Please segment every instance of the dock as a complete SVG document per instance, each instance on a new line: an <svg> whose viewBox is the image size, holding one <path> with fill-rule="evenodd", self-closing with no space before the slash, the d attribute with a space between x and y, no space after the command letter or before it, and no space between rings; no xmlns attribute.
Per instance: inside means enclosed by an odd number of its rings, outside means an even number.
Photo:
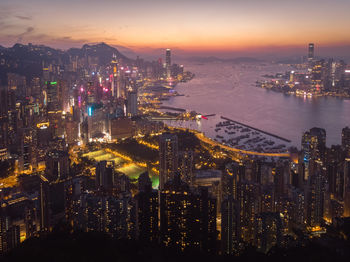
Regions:
<svg viewBox="0 0 350 262"><path fill-rule="evenodd" d="M240 125L254 130L265 134L276 138L281 140L285 142L291 143L291 140L287 139L277 135L270 133L254 127L250 126L234 120L228 118L223 116L221 116L221 119L235 123Z"/></svg>
<svg viewBox="0 0 350 262"><path fill-rule="evenodd" d="M166 106L160 106L159 109L165 109L181 112L186 112L186 109L179 108Z"/></svg>

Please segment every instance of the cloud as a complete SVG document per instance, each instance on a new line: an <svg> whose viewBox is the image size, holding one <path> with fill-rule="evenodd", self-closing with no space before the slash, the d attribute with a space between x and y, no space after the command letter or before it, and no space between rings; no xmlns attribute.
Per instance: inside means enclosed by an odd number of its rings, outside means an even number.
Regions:
<svg viewBox="0 0 350 262"><path fill-rule="evenodd" d="M22 34L17 35L17 41L18 43L22 42L23 38L28 35L32 33L34 31L34 27L30 27L32 26L28 27L27 27L25 31L26 32L20 33Z"/></svg>
<svg viewBox="0 0 350 262"><path fill-rule="evenodd" d="M21 20L32 20L32 18L28 16L26 16L16 15L15 17Z"/></svg>

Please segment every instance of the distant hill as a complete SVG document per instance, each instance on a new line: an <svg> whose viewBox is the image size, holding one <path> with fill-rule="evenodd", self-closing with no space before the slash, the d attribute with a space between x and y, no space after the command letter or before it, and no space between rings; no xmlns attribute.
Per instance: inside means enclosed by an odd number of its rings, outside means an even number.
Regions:
<svg viewBox="0 0 350 262"><path fill-rule="evenodd" d="M223 62L242 63L249 63L262 62L265 60L262 60L250 57L242 57L223 59L225 58L219 58L214 56L211 56L207 57L191 57L187 59L189 61L202 63L217 62Z"/></svg>
<svg viewBox="0 0 350 262"><path fill-rule="evenodd" d="M0 54L0 59L6 63L0 65L0 83L6 84L7 80L7 73L17 73L26 77L28 82L33 77L40 77L42 74L42 70L43 64L57 64L62 68L69 63L70 56L76 56L79 58L92 57L96 57L99 65L103 66L111 62L112 56L114 56L118 59L128 63L133 61L122 54L115 48L104 43L100 43L92 45L85 44L82 48L72 48L66 51L61 50L42 45L34 45L30 44L26 45L16 43L14 46L7 48L0 46L1 53Z"/></svg>
<svg viewBox="0 0 350 262"><path fill-rule="evenodd" d="M125 56L118 51L117 49L102 42L97 44L91 45L86 44L81 48L72 48L66 51L70 55L76 55L80 57L89 56L97 56L99 59L101 64L106 64L110 62L113 55L118 59L121 59L125 61L130 61L130 59Z"/></svg>

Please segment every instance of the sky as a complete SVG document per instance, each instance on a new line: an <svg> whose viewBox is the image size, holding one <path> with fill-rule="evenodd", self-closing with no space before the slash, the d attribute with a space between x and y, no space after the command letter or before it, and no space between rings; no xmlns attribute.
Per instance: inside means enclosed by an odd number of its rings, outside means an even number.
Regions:
<svg viewBox="0 0 350 262"><path fill-rule="evenodd" d="M139 53L156 52L161 49L170 48L177 50L181 53L196 54L240 54L272 53L299 54L305 51L308 42L313 42L323 52L328 54L333 52L337 55L350 54L350 36L349 32L350 18L349 14L350 6L350 0L122 0L0 0L0 45L11 46L15 43L24 43L43 44L62 49L81 46L85 43L105 42L123 48L127 48Z"/></svg>

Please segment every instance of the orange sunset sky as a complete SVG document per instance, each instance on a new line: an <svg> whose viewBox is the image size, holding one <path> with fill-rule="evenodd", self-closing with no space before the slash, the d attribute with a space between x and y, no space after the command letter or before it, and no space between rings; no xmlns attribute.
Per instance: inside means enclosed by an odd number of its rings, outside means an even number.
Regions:
<svg viewBox="0 0 350 262"><path fill-rule="evenodd" d="M303 47L309 42L315 42L318 46L332 48L336 51L339 46L347 52L346 46L350 46L350 35L349 31L350 21L350 0L344 0L230 0L149 0L101 0L97 1L89 0L0 0L0 45L11 46L15 43L23 43L44 44L63 49L71 47L78 47L85 43L104 42L129 48L137 52L144 52L160 48L173 48L188 52L209 52L279 50L296 49Z"/></svg>

